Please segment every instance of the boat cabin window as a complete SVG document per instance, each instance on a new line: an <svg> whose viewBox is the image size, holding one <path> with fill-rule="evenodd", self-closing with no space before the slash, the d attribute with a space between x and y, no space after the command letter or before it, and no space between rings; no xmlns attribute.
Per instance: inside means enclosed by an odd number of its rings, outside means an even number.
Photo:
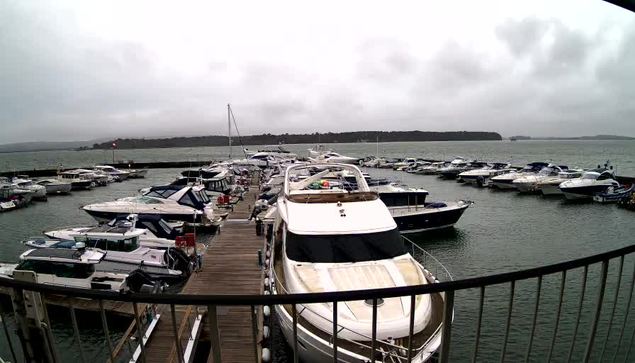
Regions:
<svg viewBox="0 0 635 363"><path fill-rule="evenodd" d="M604 180L613 179L613 175L612 175L609 173L603 173L597 177L597 180Z"/></svg>
<svg viewBox="0 0 635 363"><path fill-rule="evenodd" d="M142 204L163 204L163 202L159 200L151 198L141 197L137 198L136 198L135 202Z"/></svg>
<svg viewBox="0 0 635 363"><path fill-rule="evenodd" d="M586 173L588 174L584 174L581 178L582 179L594 180L598 179L599 175L595 173Z"/></svg>
<svg viewBox="0 0 635 363"><path fill-rule="evenodd" d="M422 193L381 193L380 198L387 207L411 206L425 204L426 194Z"/></svg>
<svg viewBox="0 0 635 363"><path fill-rule="evenodd" d="M153 190L146 194L146 196L151 197L165 198L166 199L177 192L181 190L178 189L166 189L162 190Z"/></svg>
<svg viewBox="0 0 635 363"><path fill-rule="evenodd" d="M195 204L190 197L190 195L189 194L186 194L179 200L179 204L181 204L189 206L194 208L196 207Z"/></svg>
<svg viewBox="0 0 635 363"><path fill-rule="evenodd" d="M83 242L87 245L85 247L96 248L106 251L131 252L139 248L139 244L138 237L131 238L120 240L115 240L92 238L83 236L81 237L75 237L75 242Z"/></svg>
<svg viewBox="0 0 635 363"><path fill-rule="evenodd" d="M383 232L363 234L335 235L301 235L287 232L286 239L286 252L289 259L299 262L324 263L341 263L370 261L394 258L407 253L400 234L397 228Z"/></svg>
<svg viewBox="0 0 635 363"><path fill-rule="evenodd" d="M65 278L72 278L85 279L89 277L94 273L95 269L94 265L90 264L79 264L55 262L43 261L27 260L21 262L16 269L26 271L33 271L40 274L47 274L51 275L55 274L55 276Z"/></svg>

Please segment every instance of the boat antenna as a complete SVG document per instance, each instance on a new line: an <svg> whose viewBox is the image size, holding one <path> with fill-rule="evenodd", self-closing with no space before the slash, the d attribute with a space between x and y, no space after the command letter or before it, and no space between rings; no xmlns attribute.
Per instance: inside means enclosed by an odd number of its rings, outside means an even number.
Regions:
<svg viewBox="0 0 635 363"><path fill-rule="evenodd" d="M230 104L228 104L228 110L229 114L228 115L228 120L231 115L231 120L233 120L234 126L236 128L236 132L238 136L245 158L246 159L248 159L247 154L244 147L242 140L242 138L240 135L235 118L235 117L231 108ZM230 130L231 128L231 122L230 124ZM231 139L230 137L230 141L231 143ZM231 148L230 151L231 153Z"/></svg>

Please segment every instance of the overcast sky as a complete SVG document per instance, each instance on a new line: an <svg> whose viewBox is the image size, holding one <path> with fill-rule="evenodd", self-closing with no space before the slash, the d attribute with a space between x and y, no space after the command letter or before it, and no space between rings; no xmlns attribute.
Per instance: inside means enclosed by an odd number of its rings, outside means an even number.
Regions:
<svg viewBox="0 0 635 363"><path fill-rule="evenodd" d="M7 0L0 2L0 143L31 141L65 141L117 137L226 134L226 104L231 102L241 134L381 130L485 130L508 135L555 136L607 134L635 135L635 14L599 0L499 1L353 1L283 2L261 1L186 2L129 1L117 2Z"/></svg>

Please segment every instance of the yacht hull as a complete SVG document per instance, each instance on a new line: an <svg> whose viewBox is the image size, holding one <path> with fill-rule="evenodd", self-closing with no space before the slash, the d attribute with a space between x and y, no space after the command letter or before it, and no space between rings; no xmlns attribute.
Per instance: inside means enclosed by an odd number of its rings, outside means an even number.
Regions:
<svg viewBox="0 0 635 363"><path fill-rule="evenodd" d="M539 185L539 189L540 189L543 195L563 195L562 191L558 188L558 185L553 185L541 184L543 185Z"/></svg>
<svg viewBox="0 0 635 363"><path fill-rule="evenodd" d="M561 192L565 195L566 199L571 200L589 199L593 197L593 195L604 192L608 189L609 185L598 185L594 186L590 186L567 188L560 188Z"/></svg>
<svg viewBox="0 0 635 363"><path fill-rule="evenodd" d="M87 190L92 189L95 185L96 183L92 181L88 180L83 180L85 181L72 181L71 184L71 190Z"/></svg>
<svg viewBox="0 0 635 363"><path fill-rule="evenodd" d="M46 193L49 194L66 194L71 192L72 186L69 182L68 184L63 184L47 185L46 188Z"/></svg>
<svg viewBox="0 0 635 363"><path fill-rule="evenodd" d="M456 224L470 204L459 204L438 208L420 208L416 211L414 207L390 207L389 209L399 229L400 233L405 234L412 233L416 233L452 227Z"/></svg>
<svg viewBox="0 0 635 363"><path fill-rule="evenodd" d="M492 182L494 186L499 188L500 189L506 189L511 190L518 189L515 187L517 186L513 184L513 180L492 180Z"/></svg>
<svg viewBox="0 0 635 363"><path fill-rule="evenodd" d="M130 214L130 211L120 211L122 212L107 211L87 210L85 209L86 212L99 222L107 222L111 221L117 217L122 215L126 215ZM153 213L160 216L164 219L168 221L179 221L191 223L201 223L202 219L202 215L198 215L194 216L189 214L181 214L159 213ZM145 210L143 213L149 214Z"/></svg>

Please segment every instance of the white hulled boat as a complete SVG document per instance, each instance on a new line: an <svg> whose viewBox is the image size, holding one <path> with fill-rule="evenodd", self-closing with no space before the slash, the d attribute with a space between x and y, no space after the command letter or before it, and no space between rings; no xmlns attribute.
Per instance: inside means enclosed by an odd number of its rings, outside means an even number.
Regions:
<svg viewBox="0 0 635 363"><path fill-rule="evenodd" d="M491 179L493 186L502 189L517 189L513 182L515 180L521 177L537 174L541 170L550 164L542 162L535 162L533 163L527 164L524 168L518 171L514 171L493 177Z"/></svg>
<svg viewBox="0 0 635 363"><path fill-rule="evenodd" d="M434 279L407 251L392 216L377 194L370 191L362 173L355 166L321 164L308 166L292 166L287 169L283 194L278 198L275 228L275 246L269 268L275 271L276 281L273 294L328 292L365 289L373 289L434 283ZM372 331L372 317L373 303L368 301L338 302L338 362L369 362ZM303 362L332 361L333 304L298 305L298 354ZM410 297L377 299L377 361L385 361L383 355L396 362L405 359L410 317ZM440 294L417 296L415 302L413 362L425 362L439 348L443 300ZM347 170L355 176L358 189L349 191L331 186L320 178L330 172ZM293 332L290 306L276 305L276 309L283 333L293 347ZM302 180L298 177L312 167L321 168L320 172Z"/></svg>
<svg viewBox="0 0 635 363"><path fill-rule="evenodd" d="M61 179L42 179L37 181L37 184L45 187L46 193L50 195L53 194L66 194L70 193L72 188L72 184L70 181Z"/></svg>
<svg viewBox="0 0 635 363"><path fill-rule="evenodd" d="M513 181L513 185L522 193L532 193L540 190L538 188L538 183L545 180L548 178L558 177L559 173L569 169L565 166L560 166L551 164L541 170L538 174L533 174L522 176L517 178Z"/></svg>
<svg viewBox="0 0 635 363"><path fill-rule="evenodd" d="M493 177L504 174L510 172L517 170L512 168L510 164L500 163L492 163L483 168L466 171L459 174L458 178L462 180L468 184L473 184L479 186L484 186L488 185Z"/></svg>
<svg viewBox="0 0 635 363"><path fill-rule="evenodd" d="M568 200L585 199L590 199L596 194L606 192L610 187L617 188L621 185L614 179L614 175L612 170L598 169L585 172L580 178L571 179L563 182L558 187Z"/></svg>
<svg viewBox="0 0 635 363"><path fill-rule="evenodd" d="M541 191L543 195L562 195L562 191L559 189L559 185L565 181L581 177L583 172L582 170L567 170L565 171L559 172L557 176L548 177L542 180L537 183L537 188Z"/></svg>

